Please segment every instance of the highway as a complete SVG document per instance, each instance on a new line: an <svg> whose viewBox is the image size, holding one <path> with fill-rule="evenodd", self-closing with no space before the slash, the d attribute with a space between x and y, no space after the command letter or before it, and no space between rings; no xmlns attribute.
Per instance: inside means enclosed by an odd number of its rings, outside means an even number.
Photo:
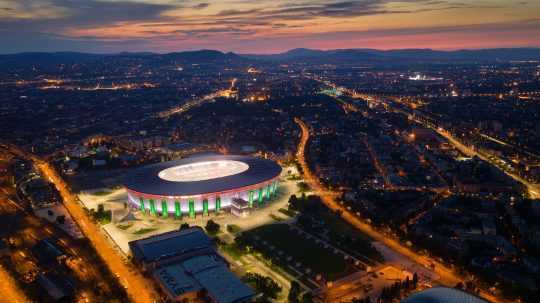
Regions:
<svg viewBox="0 0 540 303"><path fill-rule="evenodd" d="M5 302L22 303L26 302L30 302L30 301L19 287L16 282L1 264L0 266L0 292L2 296L2 300L5 300Z"/></svg>
<svg viewBox="0 0 540 303"><path fill-rule="evenodd" d="M372 226L338 203L335 198L339 196L339 193L328 191L320 182L317 176L314 175L306 161L305 156L305 150L309 141L310 135L308 126L299 118L295 118L295 121L300 128L302 133L301 138L298 144L296 157L304 173L304 178L314 191L319 194L323 203L332 210L341 212L343 219L363 233L383 244L391 250L404 256L423 267L430 270L440 277L438 281L442 284L449 287L453 287L459 282L466 280L468 277L461 276L456 273L445 265L427 256L420 255L408 248L404 246L398 241L378 231ZM496 297L485 291L482 291L478 294L483 298L492 302L507 302L506 300Z"/></svg>
<svg viewBox="0 0 540 303"><path fill-rule="evenodd" d="M158 113L157 116L161 118L166 118L171 116L177 114L183 113L190 110L190 109L201 105L204 103L214 99L222 94L222 93L223 92L219 91L202 97L201 98L189 101L180 106Z"/></svg>
<svg viewBox="0 0 540 303"><path fill-rule="evenodd" d="M89 216L83 209L79 203L77 197L70 191L69 187L59 175L51 164L38 158L37 156L26 153L10 145L9 148L10 152L26 159L31 160L46 178L53 183L62 196L64 205L83 233L88 239L111 273L116 276L120 283L125 289L131 302L149 303L158 301L160 297L157 292L152 281L144 277L141 272L126 260L121 255L104 236L99 227Z"/></svg>
<svg viewBox="0 0 540 303"><path fill-rule="evenodd" d="M446 139L459 150L466 155L471 156L469 157L476 156L482 160L489 163L498 168L512 178L526 186L529 194L531 198L536 199L540 199L540 184L533 184L524 179L516 174L509 171L501 168L485 155L482 153L478 152L463 144L449 133L440 127L436 128L430 126L422 123L418 119L418 122L427 127L433 130Z"/></svg>

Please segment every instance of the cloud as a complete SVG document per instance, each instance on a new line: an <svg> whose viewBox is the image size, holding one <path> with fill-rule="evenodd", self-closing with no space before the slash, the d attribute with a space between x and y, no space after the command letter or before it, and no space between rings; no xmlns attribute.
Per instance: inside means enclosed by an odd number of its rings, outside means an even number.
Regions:
<svg viewBox="0 0 540 303"><path fill-rule="evenodd" d="M259 49L263 51L301 46L315 46L316 42L322 48L328 48L330 44L339 41L354 43L353 39L369 40L378 37L411 37L415 35L427 35L439 33L447 35L470 35L482 32L486 33L513 32L520 34L526 31L531 32L538 23L526 23L522 20L515 23L501 23L473 25L465 24L456 17L456 26L429 26L418 28L409 23L396 28L387 28L392 22L384 25L384 20L391 18L408 18L407 14L428 16L430 12L460 9L486 9L485 13L492 13L488 9L501 5L499 1L418 0L256 0L106 0L0 0L0 52L43 50L119 51L128 50L175 50L176 45L183 49L204 48L213 48L225 50ZM363 21L362 16L375 16L382 23L370 24L370 30L355 30ZM506 5L504 15L520 15L514 5ZM498 15L493 20L505 20L501 16L501 10L493 10ZM526 18L540 17L537 12ZM296 45L301 41L307 45Z"/></svg>
<svg viewBox="0 0 540 303"><path fill-rule="evenodd" d="M198 4L197 4L193 6L192 7L192 8L197 9L204 9L210 6L210 3L200 3Z"/></svg>
<svg viewBox="0 0 540 303"><path fill-rule="evenodd" d="M0 20L0 28L6 26L11 29L22 28L29 30L36 29L42 30L50 28L55 29L77 28L84 27L101 26L109 24L116 24L122 22L136 22L165 19L162 14L177 7L173 5L125 1L78 0L54 0L44 1L42 5L36 6L35 1L29 0L17 0L11 9L12 13ZM43 9L62 11L64 13L52 18L46 18L36 12ZM21 18L23 12L26 17ZM36 13L33 18L32 13Z"/></svg>

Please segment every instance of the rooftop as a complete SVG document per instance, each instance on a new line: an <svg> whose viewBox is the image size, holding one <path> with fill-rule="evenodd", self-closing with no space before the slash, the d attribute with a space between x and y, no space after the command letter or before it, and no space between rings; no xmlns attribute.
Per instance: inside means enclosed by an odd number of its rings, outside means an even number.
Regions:
<svg viewBox="0 0 540 303"><path fill-rule="evenodd" d="M405 299L400 302L403 303L487 303L487 302L479 298L465 292L456 289L443 287L435 287L414 294Z"/></svg>
<svg viewBox="0 0 540 303"><path fill-rule="evenodd" d="M207 248L213 246L210 240L200 228L192 228L178 231L174 231L130 242L129 245L135 259L140 262L152 262L162 258L169 257L201 249Z"/></svg>
<svg viewBox="0 0 540 303"><path fill-rule="evenodd" d="M189 292L205 289L215 302L222 303L242 302L250 298L255 294L252 290L238 279L235 275L230 272L225 263L215 255L202 255L193 257L181 262L167 265L155 270L154 274L165 287L169 291L176 296Z"/></svg>
<svg viewBox="0 0 540 303"><path fill-rule="evenodd" d="M227 191L268 181L278 176L283 169L275 162L270 160L246 156L230 155L203 155L149 165L136 169L125 178L125 186L130 190L141 193L162 196L189 196Z"/></svg>

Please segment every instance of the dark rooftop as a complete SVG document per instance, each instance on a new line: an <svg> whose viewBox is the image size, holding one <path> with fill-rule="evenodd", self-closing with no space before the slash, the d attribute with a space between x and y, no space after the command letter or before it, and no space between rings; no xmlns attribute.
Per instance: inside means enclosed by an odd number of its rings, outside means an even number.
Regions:
<svg viewBox="0 0 540 303"><path fill-rule="evenodd" d="M175 196L194 195L219 192L257 184L271 179L279 175L282 169L276 162L264 159L245 156L231 155L213 155L211 156L200 156L159 163L139 168L134 171L126 177L125 185L128 189L142 193L166 196ZM159 172L172 167L210 161L219 161L226 160L238 161L247 164L250 168L239 173L227 176L198 181L189 181L185 182L171 181L164 180L158 176Z"/></svg>

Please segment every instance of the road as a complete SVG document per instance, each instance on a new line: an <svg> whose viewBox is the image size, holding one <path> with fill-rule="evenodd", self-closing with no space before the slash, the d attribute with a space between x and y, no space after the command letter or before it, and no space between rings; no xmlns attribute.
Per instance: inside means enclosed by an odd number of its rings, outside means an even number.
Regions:
<svg viewBox="0 0 540 303"><path fill-rule="evenodd" d="M322 185L319 180L313 173L307 163L305 157L305 150L308 143L310 135L308 126L299 118L295 118L295 121L301 129L302 133L300 141L298 144L296 157L304 173L304 178L314 191L319 194L323 203L332 210L341 212L343 219L360 231L392 250L404 256L423 267L432 271L440 277L439 282L444 285L452 287L468 278L460 276L445 265L431 258L421 255L402 245L396 240L376 230L369 224L358 217L352 212L347 210L344 206L340 205L335 198L340 194L331 192ZM485 291L481 291L479 295L485 299L494 302L507 302L506 300L496 297Z"/></svg>
<svg viewBox="0 0 540 303"><path fill-rule="evenodd" d="M2 300L7 300L4 302L12 302L17 303L30 302L30 301L19 287L17 283L5 269L1 264L0 267L0 281L2 281L0 284L0 292L2 295Z"/></svg>
<svg viewBox="0 0 540 303"><path fill-rule="evenodd" d="M71 192L68 186L65 182L58 174L51 164L40 159L36 156L26 153L10 145L10 151L18 156L32 161L45 177L53 183L62 196L64 205L83 233L87 237L99 256L107 266L111 273L115 275L123 287L125 288L129 298L133 302L139 302L144 303L157 302L160 297L156 291L153 282L142 275L143 274L121 256L120 252L115 249L107 240L97 224L93 222L89 216L83 209L79 203L76 196Z"/></svg>
<svg viewBox="0 0 540 303"><path fill-rule="evenodd" d="M230 93L229 89L221 90L209 94L199 98L187 102L181 105L159 113L156 115L161 118L166 118L172 116L176 114L180 114L186 112L195 107L197 107L205 103L215 99L217 97L221 97L226 96ZM234 79L232 86L234 86L235 81Z"/></svg>
<svg viewBox="0 0 540 303"><path fill-rule="evenodd" d="M540 199L540 184L535 184L531 183L519 176L515 174L504 169L501 169L498 165L494 164L492 160L482 153L480 153L463 144L449 133L440 127L436 128L432 127L428 125L422 124L426 127L428 127L436 132L447 140L454 146L463 153L471 157L476 156L482 160L487 162L498 168L512 178L526 186L528 191L531 198L536 199ZM420 123L422 121L417 121Z"/></svg>

